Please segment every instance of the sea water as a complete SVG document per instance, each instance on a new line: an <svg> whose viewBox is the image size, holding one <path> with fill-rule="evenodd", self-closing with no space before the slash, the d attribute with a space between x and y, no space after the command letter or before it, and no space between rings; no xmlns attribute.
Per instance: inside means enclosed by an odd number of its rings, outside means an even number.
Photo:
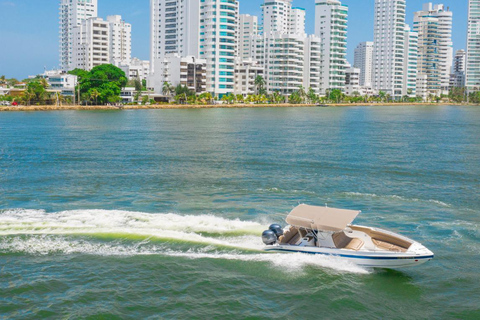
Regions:
<svg viewBox="0 0 480 320"><path fill-rule="evenodd" d="M396 319L480 319L480 197L480 108L447 106L415 107L390 107L231 109L185 110L24 112L0 113L0 319L78 319L239 318L303 319L310 317L329 319L351 318ZM389 229L420 241L437 255L435 259L419 267L399 270L366 269L337 258L295 254L267 254L262 252L261 233L271 222L285 224L284 217L299 203L363 210L356 223Z"/></svg>

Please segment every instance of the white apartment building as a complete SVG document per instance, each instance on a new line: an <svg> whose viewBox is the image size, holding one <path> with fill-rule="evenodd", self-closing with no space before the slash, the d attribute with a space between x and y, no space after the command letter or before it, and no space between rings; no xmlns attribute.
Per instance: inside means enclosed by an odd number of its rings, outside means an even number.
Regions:
<svg viewBox="0 0 480 320"><path fill-rule="evenodd" d="M304 73L303 86L307 91L311 87L318 95L321 91L321 85L320 81L321 71L321 39L313 35L310 35L304 39Z"/></svg>
<svg viewBox="0 0 480 320"><path fill-rule="evenodd" d="M129 62L131 59L131 50L132 52L131 43L131 25L122 20L122 16L118 15L108 16L107 21L110 26L110 63L118 66L122 63L124 64Z"/></svg>
<svg viewBox="0 0 480 320"><path fill-rule="evenodd" d="M64 96L73 96L75 91L75 87L77 84L77 76L69 74L65 71L57 70L49 70L42 73L41 77L47 80L49 86L49 90L54 90L60 93Z"/></svg>
<svg viewBox="0 0 480 320"><path fill-rule="evenodd" d="M374 91L383 91L397 99L401 98L404 88L403 84L404 78L404 59L405 55L404 48L405 34L406 0L375 0L374 17L374 41L373 64L373 75L372 82Z"/></svg>
<svg viewBox="0 0 480 320"><path fill-rule="evenodd" d="M345 70L345 87L344 91L346 95L352 95L356 93L360 94L361 88L360 83L361 73L361 69L359 68L352 67L348 65L347 64L347 68Z"/></svg>
<svg viewBox="0 0 480 320"><path fill-rule="evenodd" d="M257 94L257 88L255 84L255 79L259 76L264 76L264 70L263 66L256 61L252 59L237 58L235 68L235 85L234 94L238 95L239 94L246 96L252 94Z"/></svg>
<svg viewBox="0 0 480 320"><path fill-rule="evenodd" d="M287 95L296 91L302 86L307 89L311 86L318 94L320 90L319 84L320 66L320 38L313 36L307 37L305 30L305 10L301 8L292 8L290 0L266 0L262 6L263 14L263 37L255 37L251 49L251 56L262 64L265 69L265 76L266 88L269 93L276 92Z"/></svg>
<svg viewBox="0 0 480 320"><path fill-rule="evenodd" d="M72 70L73 56L73 47L74 41L73 28L81 24L85 20L93 17L97 17L98 11L97 0L61 0L60 3L59 13L60 33L60 66L62 70L67 71Z"/></svg>
<svg viewBox="0 0 480 320"><path fill-rule="evenodd" d="M237 30L239 5L237 0L223 0L219 3L215 0L205 0L202 4L200 10L201 23L200 34L200 58L205 59L207 63L206 67L207 75L206 83L208 92L220 97L234 91L234 84L235 54L237 50L236 34Z"/></svg>
<svg viewBox="0 0 480 320"><path fill-rule="evenodd" d="M142 80L147 79L150 73L150 61L146 60L141 60L137 58L134 58L129 61L123 62L117 66L124 71L126 75L129 80L133 80L138 79Z"/></svg>
<svg viewBox="0 0 480 320"><path fill-rule="evenodd" d="M255 40L255 38L258 34L258 17L247 14L239 14L238 35L237 39L238 45L238 54L237 56L247 60L252 57L252 53L251 49Z"/></svg>
<svg viewBox="0 0 480 320"><path fill-rule="evenodd" d="M267 37L272 34L277 33L289 33L290 26L292 18L291 13L292 6L291 4L292 0L265 0L262 6L262 20L263 34Z"/></svg>
<svg viewBox="0 0 480 320"><path fill-rule="evenodd" d="M450 77L450 87L464 87L465 85L465 81L466 59L466 51L464 50L457 50L457 51L454 57L451 76Z"/></svg>
<svg viewBox="0 0 480 320"><path fill-rule="evenodd" d="M467 51L466 74L466 84L467 90L472 91L480 90L480 0L469 0L468 26L467 41Z"/></svg>
<svg viewBox="0 0 480 320"><path fill-rule="evenodd" d="M423 10L414 13L414 25L413 29L418 33L418 73L427 75L427 89L431 94L438 95L448 93L453 54L452 29L452 21L453 13L445 9L443 4L434 5L430 3L423 4Z"/></svg>
<svg viewBox="0 0 480 320"><path fill-rule="evenodd" d="M168 54L177 53L181 56L199 56L200 30L200 5L204 6L205 3L198 0L150 0L151 40L151 68L154 72L155 59L162 59Z"/></svg>
<svg viewBox="0 0 480 320"><path fill-rule="evenodd" d="M305 37L286 33L274 33L265 39L265 63L264 61L265 72L266 88L269 93L276 92L286 95L288 95L296 91L303 85L305 68L304 57L305 59Z"/></svg>
<svg viewBox="0 0 480 320"><path fill-rule="evenodd" d="M404 78L403 83L403 96L416 97L417 93L417 86L418 64L418 33L411 30L410 25L405 25L404 33L404 67L403 74Z"/></svg>
<svg viewBox="0 0 480 320"><path fill-rule="evenodd" d="M322 63L320 79L322 94L327 90L338 89L343 90L345 83L345 70L347 63L346 57L347 53L347 35L348 7L343 5L337 0L316 0L315 19L315 35L320 38L322 46Z"/></svg>
<svg viewBox="0 0 480 320"><path fill-rule="evenodd" d="M79 68L79 69L90 70L96 66L110 63L110 47L109 43L110 39L110 26L108 22L100 18L90 18L83 21L80 25L73 28L73 62L71 66L72 69Z"/></svg>
<svg viewBox="0 0 480 320"><path fill-rule="evenodd" d="M155 93L162 94L165 81L175 87L179 85L186 86L191 90L197 93L202 93L207 91L206 79L207 75L206 67L207 63L204 59L199 59L192 56L182 56L176 52L172 54L168 54L162 59L157 59L155 69L155 73L149 77L149 87L153 88Z"/></svg>
<svg viewBox="0 0 480 320"><path fill-rule="evenodd" d="M291 34L295 34L302 35L306 36L305 30L306 20L306 13L304 8L296 7L292 7L290 13L288 32Z"/></svg>
<svg viewBox="0 0 480 320"><path fill-rule="evenodd" d="M356 47L354 57L354 68L360 69L360 80L359 82L360 86L371 86L372 82L373 53L374 42L362 42Z"/></svg>

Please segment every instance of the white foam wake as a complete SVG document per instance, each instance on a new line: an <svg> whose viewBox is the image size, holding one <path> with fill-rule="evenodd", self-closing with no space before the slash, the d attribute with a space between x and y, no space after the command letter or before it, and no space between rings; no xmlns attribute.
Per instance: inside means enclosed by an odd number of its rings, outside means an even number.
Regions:
<svg viewBox="0 0 480 320"><path fill-rule="evenodd" d="M61 236L43 235L32 236L15 236L6 238L0 241L0 252L10 252L38 255L63 254L82 254L108 256L123 256L156 255L198 260L199 259L214 259L251 262L264 262L277 269L287 272L298 273L308 266L326 268L339 272L343 272L365 274L369 271L341 258L316 255L270 253L248 254L233 250L228 252L212 251L213 247L207 247L200 249L193 249L186 251L173 250L163 245L151 244L148 240L132 245L116 242L105 243L93 242L86 239L69 239Z"/></svg>
<svg viewBox="0 0 480 320"><path fill-rule="evenodd" d="M130 235L148 237L154 237L160 239L169 239L223 246L232 246L245 249L261 250L262 244L259 235L266 228L257 222L225 219L211 215L201 215L155 214L114 210L76 210L50 213L40 210L8 210L0 213L0 235L13 235L17 234L38 235L54 234L59 235L90 234Z"/></svg>

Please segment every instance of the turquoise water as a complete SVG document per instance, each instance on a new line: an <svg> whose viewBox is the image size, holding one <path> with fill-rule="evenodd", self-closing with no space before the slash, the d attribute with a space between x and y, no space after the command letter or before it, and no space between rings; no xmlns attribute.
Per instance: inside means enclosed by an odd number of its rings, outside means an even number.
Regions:
<svg viewBox="0 0 480 320"><path fill-rule="evenodd" d="M429 107L297 108L70 112L0 113L0 319L104 319L241 318L303 319L307 318L430 319L480 319L480 230L480 107ZM434 260L420 267L395 271L364 269L335 258L262 253L259 235L272 222L280 222L298 202L362 210L358 223L390 229L418 240L436 253Z"/></svg>

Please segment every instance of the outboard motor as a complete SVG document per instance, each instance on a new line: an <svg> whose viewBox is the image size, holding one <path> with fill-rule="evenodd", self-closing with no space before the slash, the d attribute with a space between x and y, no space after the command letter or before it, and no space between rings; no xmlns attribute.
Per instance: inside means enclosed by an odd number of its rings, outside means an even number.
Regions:
<svg viewBox="0 0 480 320"><path fill-rule="evenodd" d="M270 224L269 230L274 232L277 238L277 239L284 234L283 229L280 225L276 224L272 224L271 226Z"/></svg>
<svg viewBox="0 0 480 320"><path fill-rule="evenodd" d="M274 245L277 241L277 237L275 233L271 230L267 230L262 233L262 239L265 245Z"/></svg>

